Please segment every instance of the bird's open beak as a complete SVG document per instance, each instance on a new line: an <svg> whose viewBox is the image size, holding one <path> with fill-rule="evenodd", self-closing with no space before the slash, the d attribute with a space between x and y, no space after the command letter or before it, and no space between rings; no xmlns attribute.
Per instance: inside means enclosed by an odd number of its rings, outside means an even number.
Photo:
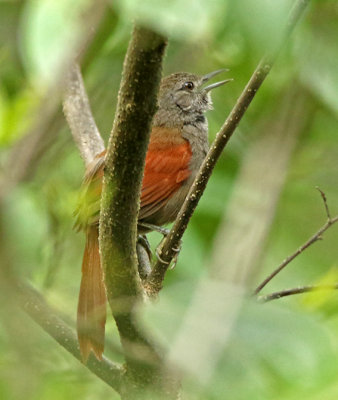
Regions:
<svg viewBox="0 0 338 400"><path fill-rule="evenodd" d="M220 69L207 74L202 77L202 83L204 83L206 82L216 75L217 75L220 73L230 71L227 69ZM213 89L231 81L233 81L233 79L225 79L227 80L220 81L209 85L203 88L203 91L207 92Z"/></svg>

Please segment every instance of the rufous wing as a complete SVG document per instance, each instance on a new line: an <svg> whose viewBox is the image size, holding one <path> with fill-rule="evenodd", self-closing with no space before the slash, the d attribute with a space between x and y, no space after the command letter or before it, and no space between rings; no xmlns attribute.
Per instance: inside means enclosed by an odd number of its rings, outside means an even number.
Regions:
<svg viewBox="0 0 338 400"><path fill-rule="evenodd" d="M155 144L150 143L146 158L143 182L142 181L141 199L139 219L145 218L154 213L165 204L168 199L179 189L182 184L191 174L189 167L189 163L192 155L189 142L183 140L183 143L158 148Z"/></svg>

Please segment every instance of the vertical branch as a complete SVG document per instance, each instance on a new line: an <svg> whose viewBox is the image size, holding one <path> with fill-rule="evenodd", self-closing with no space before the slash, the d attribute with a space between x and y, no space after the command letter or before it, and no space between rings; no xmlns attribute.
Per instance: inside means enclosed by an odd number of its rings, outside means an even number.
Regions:
<svg viewBox="0 0 338 400"><path fill-rule="evenodd" d="M157 352L144 336L140 332L133 319L133 310L136 304L142 299L143 291L137 268L136 247L137 220L138 214L140 190L143 173L143 169L153 116L156 110L156 97L161 77L162 62L166 45L166 40L158 34L141 27L135 27L132 36L125 59L122 79L118 97L117 109L113 127L108 146L105 163L105 170L101 203L100 226L100 247L102 264L104 268L108 299L121 336L127 359L132 365L140 356L137 352L141 348L148 363L153 364L159 362L159 357Z"/></svg>

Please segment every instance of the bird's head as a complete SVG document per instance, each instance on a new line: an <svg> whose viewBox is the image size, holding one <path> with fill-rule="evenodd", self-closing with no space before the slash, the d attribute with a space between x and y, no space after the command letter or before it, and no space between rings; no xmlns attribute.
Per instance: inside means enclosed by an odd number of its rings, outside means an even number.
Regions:
<svg viewBox="0 0 338 400"><path fill-rule="evenodd" d="M178 111L182 113L199 113L201 114L212 108L212 102L210 94L211 90L224 84L231 81L233 79L227 79L205 86L205 85L211 78L220 73L228 70L224 69L221 69L202 76L184 72L180 72L172 74L164 78L161 83L158 100L159 109L172 110Z"/></svg>

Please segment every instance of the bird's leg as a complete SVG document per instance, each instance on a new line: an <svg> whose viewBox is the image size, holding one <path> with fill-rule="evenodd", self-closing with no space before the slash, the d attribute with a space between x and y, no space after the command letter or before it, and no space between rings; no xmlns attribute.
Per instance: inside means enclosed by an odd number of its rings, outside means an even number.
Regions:
<svg viewBox="0 0 338 400"><path fill-rule="evenodd" d="M139 273L142 280L146 279L149 274L150 274L151 270L151 264L152 254L149 242L146 236L144 235L138 235L137 243L137 247L138 267Z"/></svg>
<svg viewBox="0 0 338 400"><path fill-rule="evenodd" d="M140 244L146 251L148 255L150 261L152 258L152 253L150 244L146 236L147 235L141 234L143 235L138 235L137 242L137 244Z"/></svg>
<svg viewBox="0 0 338 400"><path fill-rule="evenodd" d="M161 254L164 241L170 232L170 230L163 227L152 224L151 224L144 222L138 222L138 226L154 231L155 231L163 235L163 238L157 247L155 251L155 253L158 259L164 264L168 264L170 263L166 261L161 258ZM178 246L179 247L171 249L175 252L175 256L173 257L171 269L173 269L176 265L179 253L180 253L181 247L182 242L180 241Z"/></svg>
<svg viewBox="0 0 338 400"><path fill-rule="evenodd" d="M169 234L170 230L163 227L152 224L151 224L144 222L138 222L138 226L141 227L148 229L148 230L157 232L161 234L165 237Z"/></svg>

